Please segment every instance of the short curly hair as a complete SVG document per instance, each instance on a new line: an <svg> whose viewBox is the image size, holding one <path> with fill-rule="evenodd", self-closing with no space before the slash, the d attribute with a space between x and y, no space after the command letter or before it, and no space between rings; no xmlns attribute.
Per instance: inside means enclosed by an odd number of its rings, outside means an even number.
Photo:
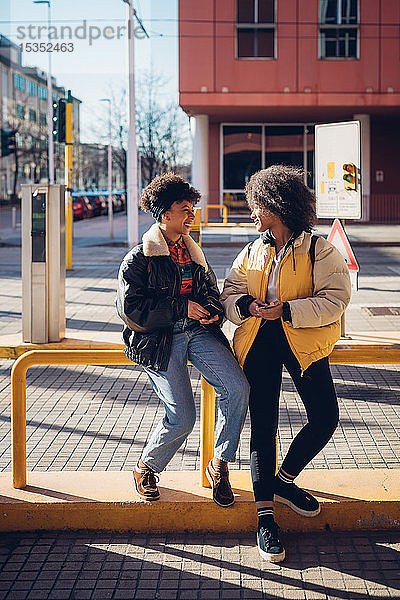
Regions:
<svg viewBox="0 0 400 600"><path fill-rule="evenodd" d="M158 222L161 220L161 216L165 211L169 210L174 202L182 202L187 200L195 204L199 201L201 194L181 177L171 172L162 175L158 175L143 189L140 199L140 205L143 210L147 212L151 212Z"/></svg>
<svg viewBox="0 0 400 600"><path fill-rule="evenodd" d="M297 167L285 165L273 165L265 169L261 170L252 175L245 189L247 202L251 210L255 206L266 209L279 217L282 222L293 232L311 232L316 220L316 201L314 193L307 186L304 182L305 171Z"/></svg>

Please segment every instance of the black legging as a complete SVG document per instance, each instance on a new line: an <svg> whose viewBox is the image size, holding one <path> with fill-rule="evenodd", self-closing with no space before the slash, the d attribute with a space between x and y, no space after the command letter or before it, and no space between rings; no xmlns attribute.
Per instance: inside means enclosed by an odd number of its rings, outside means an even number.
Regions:
<svg viewBox="0 0 400 600"><path fill-rule="evenodd" d="M250 413L251 423L250 462L255 501L266 501L273 500L273 481L276 469L276 457L275 442L278 423L279 401L283 364L292 378L306 410L308 422L295 437L282 464L282 470L293 476L297 476L328 442L337 426L339 414L336 395L327 357L314 362L301 376L301 368L286 339L280 319L263 322L254 342L248 353L244 365L244 371L250 384Z"/></svg>

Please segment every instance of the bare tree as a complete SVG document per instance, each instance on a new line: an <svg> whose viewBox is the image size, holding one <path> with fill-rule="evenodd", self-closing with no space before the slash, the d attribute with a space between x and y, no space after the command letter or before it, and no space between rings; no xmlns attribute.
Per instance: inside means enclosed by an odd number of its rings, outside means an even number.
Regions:
<svg viewBox="0 0 400 600"><path fill-rule="evenodd" d="M176 103L171 102L165 103L161 100L166 83L162 76L151 72L143 74L138 78L137 93L137 105L136 112L138 147L141 157L143 179L147 183L157 174L161 174L171 170L178 171L184 163L189 144L188 127L188 118Z"/></svg>
<svg viewBox="0 0 400 600"><path fill-rule="evenodd" d="M47 169L47 151L46 136L47 126L43 124L33 126L24 119L18 118L15 113L11 115L12 128L16 133L16 146L14 154L14 162L13 185L12 199L17 199L17 192L18 180L21 179L20 174L20 165L29 165L29 171L28 180L31 179L33 183L39 183L39 174ZM27 178L26 176L23 179L24 183Z"/></svg>
<svg viewBox="0 0 400 600"><path fill-rule="evenodd" d="M164 91L167 82L159 75L152 73L144 73L138 77L136 88L136 120L137 148L141 158L141 181L144 186L156 175L172 170L186 176L188 170L186 157L189 149L189 129L188 118L178 105L172 102L162 102ZM128 138L126 88L116 90L110 87L108 96L111 100L111 122L113 153L113 165L121 170L126 190L127 168L127 142ZM94 133L98 139L101 130L101 137L107 142L104 132L108 130L108 119L104 120L99 119L100 126Z"/></svg>

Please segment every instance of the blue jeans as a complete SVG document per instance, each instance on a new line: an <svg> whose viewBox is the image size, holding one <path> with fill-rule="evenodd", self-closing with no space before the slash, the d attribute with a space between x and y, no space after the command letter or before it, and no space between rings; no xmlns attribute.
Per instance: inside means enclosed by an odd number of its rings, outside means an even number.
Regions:
<svg viewBox="0 0 400 600"><path fill-rule="evenodd" d="M150 368L145 368L154 389L164 404L165 414L150 437L141 457L144 463L157 472L161 472L172 458L194 427L196 416L194 399L187 364L188 360L198 369L207 382L214 387L218 398L217 418L215 432L215 456L225 461L234 461L240 435L246 415L248 406L249 386L247 380L232 353L211 333L197 324L187 327L186 319L175 324L170 360L167 371L156 371Z"/></svg>

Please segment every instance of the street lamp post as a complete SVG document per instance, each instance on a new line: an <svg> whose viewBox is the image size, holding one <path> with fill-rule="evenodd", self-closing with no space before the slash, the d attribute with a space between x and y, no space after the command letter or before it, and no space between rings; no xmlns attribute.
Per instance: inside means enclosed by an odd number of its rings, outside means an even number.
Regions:
<svg viewBox="0 0 400 600"><path fill-rule="evenodd" d="M108 211L109 229L110 239L113 239L114 236L113 231L113 215L112 192L112 139L111 116L111 100L108 98L104 98L99 100L108 103L109 111L108 109L109 121L109 133L108 156Z"/></svg>
<svg viewBox="0 0 400 600"><path fill-rule="evenodd" d="M128 242L130 247L135 246L138 242L138 209L137 186L137 157L136 134L135 105L134 74L134 45L133 24L134 10L132 4L132 0L123 0L128 6L128 61L129 79L128 83L129 87L128 100L128 142L127 165L127 214Z"/></svg>
<svg viewBox="0 0 400 600"><path fill-rule="evenodd" d="M48 62L47 85L47 104L48 108L47 112L48 122L48 170L49 168L48 178L49 184L54 184L54 153L53 130L53 110L52 87L51 62L51 52L49 49L48 54ZM51 9L50 0L32 0L36 4L47 4L48 8L48 39L50 42L51 13Z"/></svg>

